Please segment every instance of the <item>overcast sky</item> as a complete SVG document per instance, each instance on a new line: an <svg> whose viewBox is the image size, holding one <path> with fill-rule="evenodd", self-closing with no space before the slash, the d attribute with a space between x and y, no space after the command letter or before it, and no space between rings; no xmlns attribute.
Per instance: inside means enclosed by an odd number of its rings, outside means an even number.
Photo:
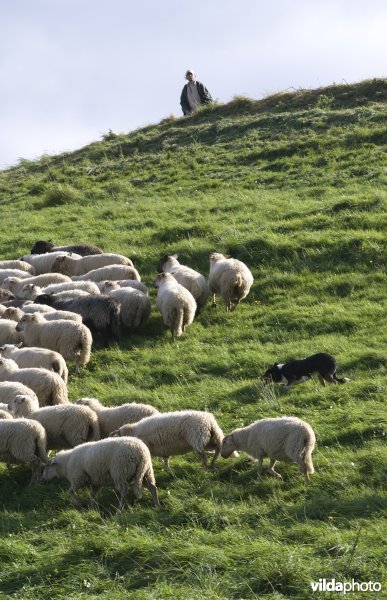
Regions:
<svg viewBox="0 0 387 600"><path fill-rule="evenodd" d="M172 114L181 115L179 100L186 68L191 68L219 102L229 102L236 94L258 99L278 91L325 86L334 83L355 82L370 78L387 76L387 0L196 0L188 2L175 0L0 0L0 168L14 165L21 158L35 159L44 154L54 154L78 148L97 140L110 129L117 133L126 132L159 120Z"/></svg>

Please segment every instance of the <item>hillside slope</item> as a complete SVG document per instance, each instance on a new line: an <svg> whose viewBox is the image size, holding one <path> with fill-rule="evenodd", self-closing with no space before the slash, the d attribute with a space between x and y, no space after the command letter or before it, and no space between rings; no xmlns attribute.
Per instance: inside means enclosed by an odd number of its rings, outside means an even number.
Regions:
<svg viewBox="0 0 387 600"><path fill-rule="evenodd" d="M383 555L385 495L385 240L387 80L379 80L278 94L259 101L239 98L228 104L208 106L190 118L171 118L127 134L106 133L101 140L72 153L26 161L0 173L0 259L16 258L29 251L36 239L52 239L58 244L85 241L130 257L150 290L152 313L147 323L109 349L95 348L89 366L79 379L70 364L69 399L94 395L106 404L118 405L128 401L148 402L162 411L188 408L212 411L225 432L268 416L295 415L309 422L316 432L315 473L307 488L294 465L277 464L283 482L265 476L257 482L255 465L243 453L239 459L220 460L215 472L201 472L196 455L171 458L173 474L163 472L161 460L153 460L163 509L155 515L148 494L133 508L115 515L116 495L109 488L99 493L100 510L79 513L71 508L65 483L28 487L29 474L26 468L0 466L1 592L19 598L88 597L175 598L311 598L311 582L325 579L385 582ZM181 261L208 275L210 252L228 253L246 262L256 278L249 297L230 315L219 302L216 308L208 305L175 346L156 309L153 282L159 257L177 251ZM288 391L272 385L265 387L259 378L269 364L316 353L329 352L337 358L340 374L352 379L349 384L322 388L315 379Z"/></svg>

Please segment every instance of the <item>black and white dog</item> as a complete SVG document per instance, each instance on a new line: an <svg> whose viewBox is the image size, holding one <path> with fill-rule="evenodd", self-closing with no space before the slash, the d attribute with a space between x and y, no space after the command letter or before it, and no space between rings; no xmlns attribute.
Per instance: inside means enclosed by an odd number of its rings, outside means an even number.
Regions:
<svg viewBox="0 0 387 600"><path fill-rule="evenodd" d="M318 353L301 360L291 360L283 364L276 363L267 369L262 378L266 384L273 382L285 385L288 390L294 385L308 380L316 372L321 385L325 386L325 382L334 383L345 383L351 380L344 378L338 378L336 374L337 365L335 359L330 355L326 353Z"/></svg>

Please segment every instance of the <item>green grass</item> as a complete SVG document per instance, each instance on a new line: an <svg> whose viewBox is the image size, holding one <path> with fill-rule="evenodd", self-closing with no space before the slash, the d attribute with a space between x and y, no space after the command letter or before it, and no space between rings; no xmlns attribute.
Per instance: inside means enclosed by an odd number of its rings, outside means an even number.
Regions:
<svg viewBox="0 0 387 600"><path fill-rule="evenodd" d="M74 152L20 163L0 175L0 258L14 258L28 252L36 239L52 239L57 243L90 242L131 257L151 291L152 317L142 328L108 349L96 348L81 378L70 377L69 397L94 396L111 405L134 400L153 404L162 411L189 408L213 411L225 432L267 416L296 415L308 421L316 431L315 472L307 488L295 465L278 464L283 482L265 476L257 482L255 464L247 457L219 461L216 472L203 472L195 455L172 458L173 475L165 472L159 459L153 461L163 509L154 512L149 493L133 507L117 515L115 491L105 488L99 495L99 511L77 512L71 507L65 482L28 486L28 468L0 466L0 595L25 599L123 597L147 599L311 598L310 582L320 578L385 582L384 555L386 534L385 359L385 216L387 79L272 96L260 101L238 98L226 105L213 105L186 119L169 119L126 135L110 132L100 141ZM181 261L208 275L210 252L229 253L247 263L256 278L250 296L229 316L221 305L207 307L175 346L156 309L152 285L159 256L178 251ZM347 385L322 388L315 379L288 392L276 386L263 387L259 377L270 363L302 357L324 350L338 358L339 373L352 379Z"/></svg>

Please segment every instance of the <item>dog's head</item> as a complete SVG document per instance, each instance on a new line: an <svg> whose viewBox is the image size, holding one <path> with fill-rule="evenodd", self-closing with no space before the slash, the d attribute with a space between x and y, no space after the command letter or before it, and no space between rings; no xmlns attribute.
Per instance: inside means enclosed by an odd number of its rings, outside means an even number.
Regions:
<svg viewBox="0 0 387 600"><path fill-rule="evenodd" d="M275 363L274 365L268 368L262 377L263 382L266 384L273 383L271 382L280 383L282 380L282 376L280 367L278 363Z"/></svg>

